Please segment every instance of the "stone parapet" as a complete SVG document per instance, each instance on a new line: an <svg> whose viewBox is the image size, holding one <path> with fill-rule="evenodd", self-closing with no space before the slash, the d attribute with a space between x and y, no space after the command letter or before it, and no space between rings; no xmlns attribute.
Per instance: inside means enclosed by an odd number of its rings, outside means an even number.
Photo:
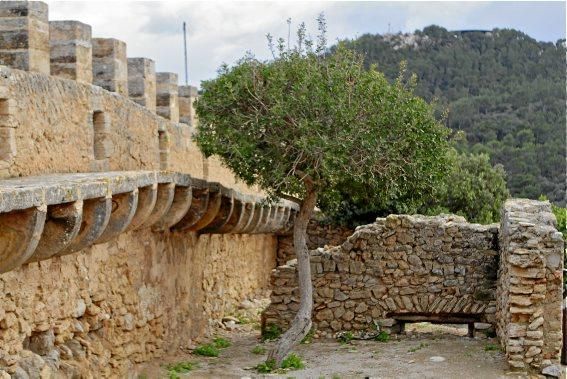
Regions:
<svg viewBox="0 0 567 379"><path fill-rule="evenodd" d="M93 83L111 92L115 92L123 96L128 97L128 84L126 44L122 41L112 38L92 38L92 51Z"/></svg>
<svg viewBox="0 0 567 379"><path fill-rule="evenodd" d="M156 80L155 63L153 60L146 58L128 58L128 89L130 99L155 113L156 111Z"/></svg>
<svg viewBox="0 0 567 379"><path fill-rule="evenodd" d="M524 199L511 199L506 202L502 210L502 226L499 238L500 246L500 262L498 283L497 324L497 332L511 367L522 370L544 370L549 367L559 364L562 342L562 296L564 243L561 233L557 231L554 217L549 203Z"/></svg>
<svg viewBox="0 0 567 379"><path fill-rule="evenodd" d="M92 83L93 76L92 63L92 43L91 26L77 21L50 21L49 24L51 75L58 76L66 79L75 80L86 83Z"/></svg>
<svg viewBox="0 0 567 379"><path fill-rule="evenodd" d="M179 111L178 88L178 74L167 72L158 72L156 75L157 86L156 87L156 113L161 116L175 123L179 122Z"/></svg>
<svg viewBox="0 0 567 379"><path fill-rule="evenodd" d="M141 171L137 172L113 172L53 175L0 181L0 230L0 270L0 274L12 270L23 264L69 254L93 245L107 242L127 230L151 227L153 231L175 230L211 234L222 233L244 233L248 234L285 232L290 226L298 209L296 204L286 201L271 205L264 205L261 197L240 194L219 184L192 178L184 173Z"/></svg>
<svg viewBox="0 0 567 379"><path fill-rule="evenodd" d="M50 74L49 30L48 19L48 7L46 3L38 1L0 1L0 64L27 71L40 72L46 74Z"/></svg>
<svg viewBox="0 0 567 379"><path fill-rule="evenodd" d="M194 106L194 103L198 96L198 91L196 87L192 86L179 86L179 121L188 125L192 127L196 127L196 114Z"/></svg>

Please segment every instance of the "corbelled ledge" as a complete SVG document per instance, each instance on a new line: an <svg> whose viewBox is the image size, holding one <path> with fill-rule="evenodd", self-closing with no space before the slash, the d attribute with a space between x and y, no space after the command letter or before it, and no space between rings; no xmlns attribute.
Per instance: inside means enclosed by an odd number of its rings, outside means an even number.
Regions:
<svg viewBox="0 0 567 379"><path fill-rule="evenodd" d="M24 264L73 253L92 245L106 242L123 232L150 226L155 231L175 230L203 233L283 233L289 230L298 209L297 204L284 200L271 205L261 197L241 194L217 183L193 178L186 174L158 171L108 172L61 174L0 180L0 273L7 272Z"/></svg>

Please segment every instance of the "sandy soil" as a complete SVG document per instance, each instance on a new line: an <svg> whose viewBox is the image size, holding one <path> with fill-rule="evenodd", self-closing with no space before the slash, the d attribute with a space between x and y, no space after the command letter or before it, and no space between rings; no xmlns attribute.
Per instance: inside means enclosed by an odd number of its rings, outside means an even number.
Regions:
<svg viewBox="0 0 567 379"><path fill-rule="evenodd" d="M255 355L250 351L257 345L264 346L268 351L272 343L261 343L258 337L260 333L250 325L244 325L232 332L221 330L217 334L231 340L232 346L222 350L219 358L210 358L193 355L187 352L141 368L139 372L148 379L167 377L167 371L163 368L166 364L188 361L197 363L199 367L186 374L179 374L180 378L240 378L247 377L260 378L264 377L293 378L433 378L483 379L523 377L515 373L509 373L503 355L500 351L486 350L487 346L497 346L497 340L487 338L480 333L473 339L466 337L466 327L458 327L420 323L408 324L404 335L396 336L388 342L364 341L355 340L348 344L341 344L334 340L315 340L311 343L298 346L294 351L304 359L305 369L269 375L258 374L252 367L265 360L265 354ZM430 357L441 357L445 359L440 362L432 361Z"/></svg>

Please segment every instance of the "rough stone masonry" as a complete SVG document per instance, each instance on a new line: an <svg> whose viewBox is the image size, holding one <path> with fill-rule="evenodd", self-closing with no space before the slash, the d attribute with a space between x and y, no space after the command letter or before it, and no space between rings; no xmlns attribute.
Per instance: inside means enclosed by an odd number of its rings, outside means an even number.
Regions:
<svg viewBox="0 0 567 379"><path fill-rule="evenodd" d="M501 226L469 224L460 216L423 216L393 215L377 219L375 223L360 227L340 246L321 248L312 251L311 263L314 291L313 323L316 330L329 337L338 332L351 331L355 334L382 331L397 332L405 322L418 321L465 323L483 322L493 324L512 368L536 371L557 372L562 342L561 329L561 305L563 241L555 226L549 203L522 199L511 199L503 206ZM296 266L293 261L272 271L272 288L271 303L263 315L263 328L274 324L284 328L292 321L299 304Z"/></svg>

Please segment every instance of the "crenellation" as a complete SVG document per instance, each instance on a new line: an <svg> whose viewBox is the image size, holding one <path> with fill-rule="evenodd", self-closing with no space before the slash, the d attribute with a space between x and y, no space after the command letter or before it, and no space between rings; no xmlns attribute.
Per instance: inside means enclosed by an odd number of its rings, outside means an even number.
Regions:
<svg viewBox="0 0 567 379"><path fill-rule="evenodd" d="M111 92L115 92L123 96L128 97L128 76L127 51L125 42L112 38L92 38L92 52L93 84L97 85Z"/></svg>
<svg viewBox="0 0 567 379"><path fill-rule="evenodd" d="M178 88L178 74L167 72L158 72L156 75L156 113L161 116L173 122L178 123L179 121L179 111Z"/></svg>
<svg viewBox="0 0 567 379"><path fill-rule="evenodd" d="M50 39L50 53L51 75L58 76L66 79L75 80L89 84L93 82L92 55L92 37L91 26L77 21L70 20L68 21L49 21Z"/></svg>
<svg viewBox="0 0 567 379"><path fill-rule="evenodd" d="M188 125L192 127L196 127L196 114L195 110L194 105L195 100L197 99L198 93L197 87L191 86L179 86L179 121Z"/></svg>
<svg viewBox="0 0 567 379"><path fill-rule="evenodd" d="M128 58L128 90L130 99L139 104L145 107L154 113L156 112L156 78L155 63L153 60L146 58Z"/></svg>
<svg viewBox="0 0 567 379"><path fill-rule="evenodd" d="M49 40L48 7L46 3L39 1L0 1L0 64L22 70L40 72L46 74L50 74Z"/></svg>

